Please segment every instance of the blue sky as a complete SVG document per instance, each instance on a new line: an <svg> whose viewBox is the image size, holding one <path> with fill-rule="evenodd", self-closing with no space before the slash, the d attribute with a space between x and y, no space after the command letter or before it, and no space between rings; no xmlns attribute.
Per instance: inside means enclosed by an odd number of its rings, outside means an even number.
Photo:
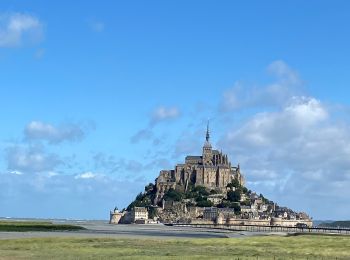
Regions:
<svg viewBox="0 0 350 260"><path fill-rule="evenodd" d="M4 1L0 3L0 118L0 216L23 217L108 218L108 210L116 206L124 208L147 183L154 180L162 168L171 168L188 154L199 154L205 135L206 119L211 118L212 140L214 146L227 152L233 163L240 163L247 180L247 186L277 202L308 213L318 219L347 219L350 213L347 198L350 194L347 188L350 184L349 83L350 22L348 1L207 1L56 1Z"/></svg>

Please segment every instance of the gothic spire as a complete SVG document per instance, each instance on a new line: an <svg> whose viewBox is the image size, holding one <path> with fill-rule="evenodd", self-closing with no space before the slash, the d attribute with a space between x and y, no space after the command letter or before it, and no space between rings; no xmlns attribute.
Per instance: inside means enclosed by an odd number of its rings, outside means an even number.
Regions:
<svg viewBox="0 0 350 260"><path fill-rule="evenodd" d="M209 121L208 119L207 127L206 136L206 140L204 144L204 147L202 148L210 148L210 151L212 147L210 143L210 134L209 125Z"/></svg>
<svg viewBox="0 0 350 260"><path fill-rule="evenodd" d="M206 139L207 142L209 142L210 138L209 124L209 120L208 119L207 126Z"/></svg>

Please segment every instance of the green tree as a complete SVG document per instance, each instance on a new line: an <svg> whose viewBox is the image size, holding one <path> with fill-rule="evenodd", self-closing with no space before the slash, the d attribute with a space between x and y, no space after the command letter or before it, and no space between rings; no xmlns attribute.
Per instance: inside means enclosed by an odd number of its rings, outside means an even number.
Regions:
<svg viewBox="0 0 350 260"><path fill-rule="evenodd" d="M206 200L200 200L202 201L198 201L197 204L198 207L212 207L213 205L214 204L210 201Z"/></svg>
<svg viewBox="0 0 350 260"><path fill-rule="evenodd" d="M144 197L143 193L141 192L137 195L135 200L137 201L141 201Z"/></svg>
<svg viewBox="0 0 350 260"><path fill-rule="evenodd" d="M192 190L202 196L208 196L209 194L209 193L205 187L201 186L197 186Z"/></svg>
<svg viewBox="0 0 350 260"><path fill-rule="evenodd" d="M145 185L145 190L146 194L151 194L155 192L156 190L156 188L154 184L150 183L146 186Z"/></svg>
<svg viewBox="0 0 350 260"><path fill-rule="evenodd" d="M181 201L183 197L183 194L182 193L175 190L171 188L171 189L168 190L165 194L163 198L165 199L163 200L179 201Z"/></svg>
<svg viewBox="0 0 350 260"><path fill-rule="evenodd" d="M239 203L232 203L231 206L231 208L234 208L235 214L239 214L241 212L241 208Z"/></svg>
<svg viewBox="0 0 350 260"><path fill-rule="evenodd" d="M234 191L231 190L227 192L227 199L231 202L239 202L241 199L241 192L238 190L236 190Z"/></svg>
<svg viewBox="0 0 350 260"><path fill-rule="evenodd" d="M227 188L240 188L241 186L238 179L236 178L235 178L231 181L232 182L227 184Z"/></svg>
<svg viewBox="0 0 350 260"><path fill-rule="evenodd" d="M216 206L219 208L229 208L230 206L230 202L226 200L224 200L219 204Z"/></svg>
<svg viewBox="0 0 350 260"><path fill-rule="evenodd" d="M152 219L157 216L157 212L155 208L153 207L149 207L148 210L149 218Z"/></svg>

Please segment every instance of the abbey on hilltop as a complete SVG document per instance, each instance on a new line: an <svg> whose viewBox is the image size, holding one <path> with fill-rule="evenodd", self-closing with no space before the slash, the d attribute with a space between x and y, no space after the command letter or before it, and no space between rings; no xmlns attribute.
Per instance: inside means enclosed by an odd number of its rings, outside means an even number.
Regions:
<svg viewBox="0 0 350 260"><path fill-rule="evenodd" d="M162 170L156 180L156 185L157 191L155 201L155 205L161 200L166 192L171 189L177 190L185 193L188 189L189 185L196 186L203 186L210 190L214 190L219 193L225 192L227 185L235 179L238 179L240 185L244 186L244 179L240 171L240 166L232 166L232 165L227 155L221 152L223 151L213 150L210 141L209 121L208 121L205 144L203 145L202 156L194 156L190 155L185 158L185 163L176 165L174 170Z"/></svg>
<svg viewBox="0 0 350 260"><path fill-rule="evenodd" d="M167 223L183 223L212 224L210 223L237 225L286 226L300 227L312 226L312 221L307 214L302 212L298 213L286 207L281 207L274 202L248 189L245 184L239 165L233 167L228 156L220 151L213 149L210 140L210 131L208 122L205 140L202 151L202 155L195 156L191 155L187 156L184 163L176 165L173 170L161 170L154 184L150 183L145 186L145 190L137 195L134 201L120 213L117 208L110 212L110 224L127 223L152 223L156 222Z"/></svg>

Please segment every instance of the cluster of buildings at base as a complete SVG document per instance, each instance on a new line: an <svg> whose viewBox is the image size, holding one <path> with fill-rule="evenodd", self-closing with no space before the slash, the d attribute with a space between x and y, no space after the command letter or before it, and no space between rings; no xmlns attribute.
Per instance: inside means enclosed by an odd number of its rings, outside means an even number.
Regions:
<svg viewBox="0 0 350 260"><path fill-rule="evenodd" d="M280 207L271 201L267 200L253 192L246 192L241 195L239 203L240 209L239 213L233 208L222 207L222 202L226 200L228 191L235 191L235 187L228 185L235 180L238 181L239 185L244 186L244 178L240 171L240 166L233 166L229 160L227 155L217 150L213 150L210 141L209 125L207 128L206 138L201 156L187 156L184 164L177 164L173 170L162 170L155 182L155 197L152 205L148 207L134 207L132 210L120 212L116 210L110 212L110 224L127 223L137 223L141 224L163 222L161 223L168 223L224 224L241 225L284 226L296 226L300 224L312 226L312 221L306 213L297 213L286 207ZM191 187L199 187L197 186L205 187L211 194L207 196L207 200L214 206L206 207L190 206L196 204L194 199L184 199L180 201L164 200L164 195L171 189L185 194ZM149 219L149 211L152 210L153 219Z"/></svg>
<svg viewBox="0 0 350 260"><path fill-rule="evenodd" d="M130 211L126 211L120 212L116 210L110 212L110 224L143 224L166 223L180 223L203 224L218 224L241 225L277 226L294 227L300 224L307 225L308 227L312 227L312 221L306 213L298 213L294 212L288 208L280 207L276 204L272 205L260 204L256 203L251 206L241 206L241 214L236 214L234 209L232 208L205 207L187 206L181 202L168 202L164 201L164 207L160 207L154 206L153 208L156 212L157 217L150 219L149 216L149 208L145 207L135 207Z"/></svg>

